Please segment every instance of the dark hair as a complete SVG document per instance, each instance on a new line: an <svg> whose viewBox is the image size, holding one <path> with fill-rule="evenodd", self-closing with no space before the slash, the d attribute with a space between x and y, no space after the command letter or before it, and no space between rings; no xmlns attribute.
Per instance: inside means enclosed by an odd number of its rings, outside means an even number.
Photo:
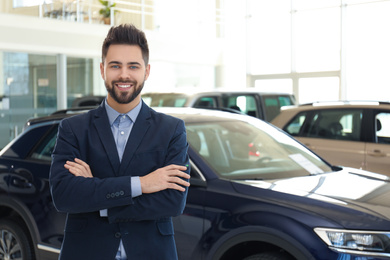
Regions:
<svg viewBox="0 0 390 260"><path fill-rule="evenodd" d="M145 65L148 65L149 59L149 50L147 40L143 31L137 29L134 25L130 24L123 24L111 27L103 43L102 48L102 62L104 63L108 50L109 46L113 44L120 44L137 45L141 48L142 54L143 60L144 58Z"/></svg>

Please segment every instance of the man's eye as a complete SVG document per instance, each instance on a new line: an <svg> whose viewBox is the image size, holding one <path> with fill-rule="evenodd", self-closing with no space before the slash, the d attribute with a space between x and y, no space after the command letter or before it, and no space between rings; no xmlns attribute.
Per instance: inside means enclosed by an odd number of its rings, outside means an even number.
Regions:
<svg viewBox="0 0 390 260"><path fill-rule="evenodd" d="M137 69L139 67L137 66L130 66L130 69Z"/></svg>
<svg viewBox="0 0 390 260"><path fill-rule="evenodd" d="M112 65L111 68L119 68L119 66L117 65Z"/></svg>

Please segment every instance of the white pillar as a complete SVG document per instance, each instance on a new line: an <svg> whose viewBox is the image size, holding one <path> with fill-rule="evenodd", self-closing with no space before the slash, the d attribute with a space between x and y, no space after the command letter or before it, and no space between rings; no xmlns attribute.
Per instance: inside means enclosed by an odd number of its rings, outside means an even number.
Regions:
<svg viewBox="0 0 390 260"><path fill-rule="evenodd" d="M58 54L57 57L57 108L58 110L67 108L67 58L65 54Z"/></svg>

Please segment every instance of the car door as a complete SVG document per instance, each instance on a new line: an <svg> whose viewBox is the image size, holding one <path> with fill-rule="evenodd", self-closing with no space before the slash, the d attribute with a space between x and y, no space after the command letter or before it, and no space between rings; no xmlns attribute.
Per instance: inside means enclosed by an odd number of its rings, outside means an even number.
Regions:
<svg viewBox="0 0 390 260"><path fill-rule="evenodd" d="M262 119L264 119L264 115L260 105L258 104L260 103L259 99L256 94L234 93L224 93L222 97L223 107L231 109L234 109L245 114Z"/></svg>
<svg viewBox="0 0 390 260"><path fill-rule="evenodd" d="M346 110L328 109L300 112L284 129L309 148L332 164L365 169L365 142L361 141L361 130L363 114L363 109L348 109Z"/></svg>
<svg viewBox="0 0 390 260"><path fill-rule="evenodd" d="M218 98L219 97L215 95L211 95L209 96L202 96L195 100L193 105L192 106L196 108L215 108L219 107Z"/></svg>
<svg viewBox="0 0 390 260"><path fill-rule="evenodd" d="M385 174L390 176L390 111L373 111L372 117L373 133L374 138L372 142L368 142L366 148L366 162L367 170L374 172Z"/></svg>
<svg viewBox="0 0 390 260"><path fill-rule="evenodd" d="M205 197L206 181L200 173L198 168L192 162L191 167L191 177L190 181L191 185L188 192L186 207L183 213L179 216L173 218L175 233L175 240L179 259L202 259L202 251L198 248L203 237L205 220L204 219L204 210L203 206Z"/></svg>
<svg viewBox="0 0 390 260"><path fill-rule="evenodd" d="M25 222L29 229L24 229L25 235L32 238L37 255L45 259L58 259L58 253L62 242L65 219L66 215L57 212L52 201L49 184L49 173L51 162L51 154L55 144L58 125L49 124L43 124L32 127L19 138L14 141L11 145L3 150L3 154L0 158L0 166L2 174L7 176L5 177L8 196L12 202L10 207L14 208L23 218L24 224Z"/></svg>

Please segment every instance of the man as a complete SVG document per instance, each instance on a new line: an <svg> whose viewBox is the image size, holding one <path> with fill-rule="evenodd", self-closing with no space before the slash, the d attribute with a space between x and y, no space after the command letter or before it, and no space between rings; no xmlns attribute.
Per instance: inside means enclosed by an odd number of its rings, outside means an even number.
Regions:
<svg viewBox="0 0 390 260"><path fill-rule="evenodd" d="M110 29L102 47L102 61L100 68L108 93L106 98L99 107L84 114L65 119L60 123L56 146L54 151L50 176L50 182L53 201L58 211L67 213L64 239L60 256L61 260L75 260L80 259L107 260L122 259L137 260L164 259L169 260L177 258L171 217L181 214L185 206L189 176L186 134L183 121L173 117L156 112L142 102L140 94L150 71L148 45L144 33L131 25L121 25Z"/></svg>

